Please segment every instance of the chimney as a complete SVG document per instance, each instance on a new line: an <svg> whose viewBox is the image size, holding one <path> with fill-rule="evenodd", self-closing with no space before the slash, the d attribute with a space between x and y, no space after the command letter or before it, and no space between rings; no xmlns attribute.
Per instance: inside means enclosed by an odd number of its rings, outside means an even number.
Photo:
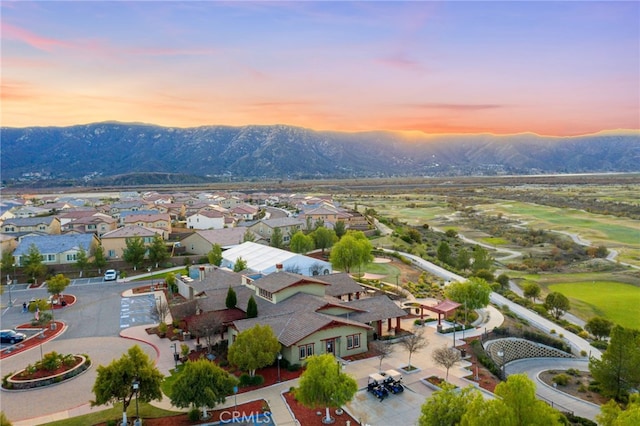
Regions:
<svg viewBox="0 0 640 426"><path fill-rule="evenodd" d="M283 265L280 263L279 263L275 265L276 269L276 272L281 272L283 268Z"/></svg>
<svg viewBox="0 0 640 426"><path fill-rule="evenodd" d="M199 280L202 281L203 281L205 274L205 268L204 266L200 266L199 269Z"/></svg>

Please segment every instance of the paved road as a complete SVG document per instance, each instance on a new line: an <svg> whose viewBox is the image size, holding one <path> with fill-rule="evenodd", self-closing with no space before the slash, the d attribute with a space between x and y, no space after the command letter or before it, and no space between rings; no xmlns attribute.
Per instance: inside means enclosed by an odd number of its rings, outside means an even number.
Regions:
<svg viewBox="0 0 640 426"><path fill-rule="evenodd" d="M525 373L533 381L536 386L536 394L544 400L551 401L553 406L562 411L569 411L573 412L577 415L593 420L600 412L600 408L597 404L591 403L558 391L542 382L538 377L540 372L551 369L562 370L573 368L583 371L588 371L588 359L583 359L532 358L519 360L507 363L505 368L508 375L512 374Z"/></svg>

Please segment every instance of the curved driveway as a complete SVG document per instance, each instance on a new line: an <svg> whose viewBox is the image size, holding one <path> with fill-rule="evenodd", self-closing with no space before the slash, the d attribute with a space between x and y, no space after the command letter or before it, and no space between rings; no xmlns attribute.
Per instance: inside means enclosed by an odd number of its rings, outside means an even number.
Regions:
<svg viewBox="0 0 640 426"><path fill-rule="evenodd" d="M579 416L593 420L600 412L600 406L580 399L559 391L541 381L538 377L540 372L551 369L564 370L571 368L577 369L581 371L588 371L588 359L532 358L513 361L506 364L505 368L507 375L512 374L524 373L531 379L536 386L536 394L547 402L551 402L554 407L562 411L570 411Z"/></svg>

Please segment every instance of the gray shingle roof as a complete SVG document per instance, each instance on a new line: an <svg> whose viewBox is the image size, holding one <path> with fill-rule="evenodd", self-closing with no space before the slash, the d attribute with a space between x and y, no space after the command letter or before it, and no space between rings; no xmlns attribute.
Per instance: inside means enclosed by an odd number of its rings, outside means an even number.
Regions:
<svg viewBox="0 0 640 426"><path fill-rule="evenodd" d="M94 238L94 234L66 234L64 235L25 236L21 241L14 253L14 256L21 256L27 254L31 244L35 244L41 254L56 254L65 252L71 250L78 250L81 245L88 252L91 244Z"/></svg>
<svg viewBox="0 0 640 426"><path fill-rule="evenodd" d="M331 285L325 289L325 294L336 297L348 294L362 292L363 290L361 286L347 273L336 273L334 274L324 275L317 277L322 281L329 283Z"/></svg>
<svg viewBox="0 0 640 426"><path fill-rule="evenodd" d="M329 284L321 280L287 272L281 271L283 272L272 273L256 280L252 284L257 287L273 293L275 293L283 289L296 285L303 285L307 283L314 283L329 286Z"/></svg>
<svg viewBox="0 0 640 426"><path fill-rule="evenodd" d="M403 317L407 313L386 296L379 296L377 297L367 298L343 302L344 305L361 310L361 312L357 312L349 315L349 318L364 323L391 318Z"/></svg>
<svg viewBox="0 0 640 426"><path fill-rule="evenodd" d="M11 218L4 221L3 225L13 225L21 227L26 226L36 226L42 224L49 226L54 220L57 220L57 217L53 216L47 216L43 217L37 217L15 218Z"/></svg>
<svg viewBox="0 0 640 426"><path fill-rule="evenodd" d="M237 330L241 332L258 324L270 326L281 344L287 347L292 345L319 330L332 325L350 325L366 329L371 327L361 323L343 318L309 311L302 311L298 312L290 313L265 317L263 316L256 318L240 320L233 323Z"/></svg>

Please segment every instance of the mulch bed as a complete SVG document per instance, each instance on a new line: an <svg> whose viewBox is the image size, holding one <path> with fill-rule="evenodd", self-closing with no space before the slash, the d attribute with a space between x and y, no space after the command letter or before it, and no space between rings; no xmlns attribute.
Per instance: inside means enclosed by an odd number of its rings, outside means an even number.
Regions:
<svg viewBox="0 0 640 426"><path fill-rule="evenodd" d="M256 400L244 404L240 404L236 407L217 410L208 410L210 417L207 419L194 422L190 421L186 413L177 415L159 418L143 418L143 424L146 426L187 426L213 423L221 421L221 420L231 424L232 412L236 411L240 413L239 416L244 416L248 418L253 414L262 413L262 407L267 404L265 400ZM93 426L106 426L106 421Z"/></svg>
<svg viewBox="0 0 640 426"><path fill-rule="evenodd" d="M275 365L256 370L256 375L261 375L264 379L263 384L243 387L239 387L238 393L244 393L258 389L278 383L278 370L277 365ZM283 382L298 378L304 370L300 369L296 371L291 371L281 367L280 370L280 381ZM206 358L207 352L205 348L200 352L192 351L189 355L189 360L196 360L202 358ZM238 377L244 372L235 370L232 366L225 366L220 368L222 368L234 375L234 376ZM215 362L219 365L220 357L218 356L212 361Z"/></svg>
<svg viewBox="0 0 640 426"><path fill-rule="evenodd" d="M477 382L481 388L485 389L493 393L496 386L500 383L500 379L492 374L489 370L480 363L468 344L470 341L480 339L477 337L475 338L464 339L467 343L466 345L456 347L460 349L466 349L467 358L464 360L471 362L472 365L467 368L468 370L472 371L472 375L466 378ZM478 380L475 380L476 370L477 369Z"/></svg>
<svg viewBox="0 0 640 426"><path fill-rule="evenodd" d="M287 392L283 394L286 402L301 426L323 426L322 420L326 414L326 410L324 407L316 409L310 409L304 406L297 401L291 392ZM342 426L346 426L348 421L351 426L359 424L356 420L345 411L340 415L336 415L336 409L330 409L330 416L336 420L332 425Z"/></svg>
<svg viewBox="0 0 640 426"><path fill-rule="evenodd" d="M539 377L545 383L550 386L554 386L552 379L557 375L562 373L568 375L570 379L568 385L557 385L556 390L567 393L579 399L600 405L605 404L609 399L598 393L588 390L589 382L593 379L589 372L583 372L581 371L579 376L574 376L567 374L567 370L548 370L541 373ZM584 392L579 392L580 384L583 384L583 388Z"/></svg>
<svg viewBox="0 0 640 426"><path fill-rule="evenodd" d="M53 370L37 370L33 373L29 374L24 369L23 372L12 377L12 380L21 380L23 381L41 379L51 377L65 372L71 370L84 361L80 356L75 356L75 363L72 365L67 365L61 364L57 369Z"/></svg>

